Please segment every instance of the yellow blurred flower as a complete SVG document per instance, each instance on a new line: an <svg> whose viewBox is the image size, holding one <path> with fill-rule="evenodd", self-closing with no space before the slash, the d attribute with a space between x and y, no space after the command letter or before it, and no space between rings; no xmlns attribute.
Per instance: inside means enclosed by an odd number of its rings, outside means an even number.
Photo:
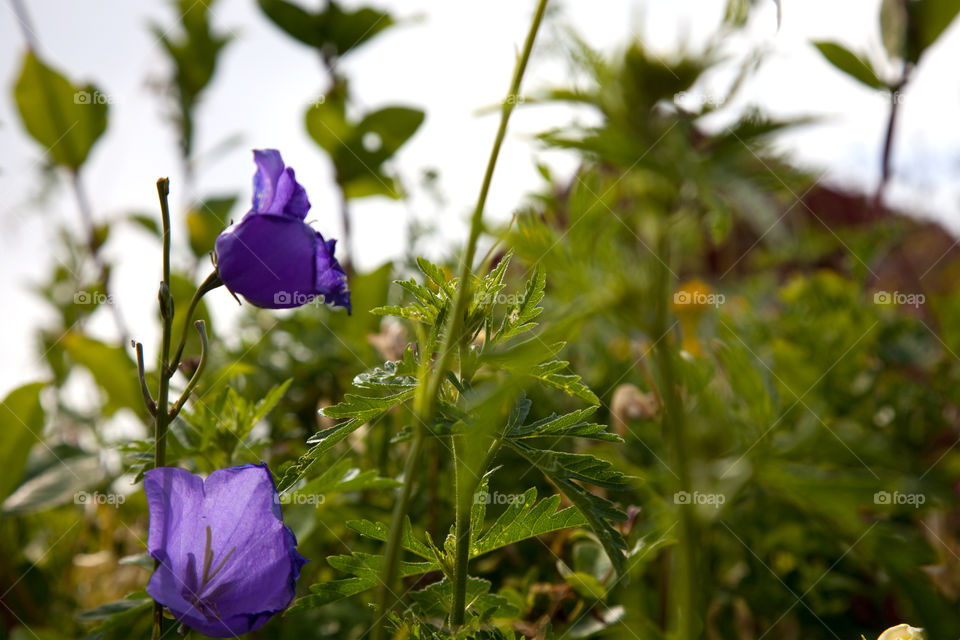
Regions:
<svg viewBox="0 0 960 640"><path fill-rule="evenodd" d="M885 630L879 637L878 640L925 640L925 636L921 628L912 627L907 624L901 624Z"/></svg>
<svg viewBox="0 0 960 640"><path fill-rule="evenodd" d="M679 322L682 335L682 348L693 356L701 356L702 350L696 335L697 327L702 316L708 307L716 307L724 303L724 295L716 294L708 284L699 279L690 279L680 284L674 292L671 307Z"/></svg>

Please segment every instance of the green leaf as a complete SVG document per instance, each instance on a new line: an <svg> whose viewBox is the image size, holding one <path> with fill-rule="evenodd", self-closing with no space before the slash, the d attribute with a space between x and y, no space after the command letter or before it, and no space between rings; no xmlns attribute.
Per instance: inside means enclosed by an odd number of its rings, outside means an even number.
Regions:
<svg viewBox="0 0 960 640"><path fill-rule="evenodd" d="M515 439L546 437L556 438L575 437L614 442L623 442L622 438L616 434L605 431L607 426L588 422L586 419L593 415L598 407L595 406L571 412L562 416L554 414L528 425L521 426L517 425L507 432L506 436Z"/></svg>
<svg viewBox="0 0 960 640"><path fill-rule="evenodd" d="M17 488L3 503L2 510L4 514L20 514L40 512L74 501L82 501L78 493L94 487L103 480L104 475L97 456L80 455L56 460L44 471L32 477Z"/></svg>
<svg viewBox="0 0 960 640"><path fill-rule="evenodd" d="M813 43L823 56L835 67L867 86L876 89L884 89L888 86L879 78L869 62L839 44L825 41L820 41Z"/></svg>
<svg viewBox="0 0 960 640"><path fill-rule="evenodd" d="M519 611L504 597L489 593L491 586L490 581L468 576L466 588L466 611L471 620L486 621L494 617L513 617L519 615ZM452 609L453 599L453 583L445 577L440 581L430 585L422 590L411 592L410 596L414 603L414 608L420 615L430 618L445 618Z"/></svg>
<svg viewBox="0 0 960 640"><path fill-rule="evenodd" d="M376 470L363 471L353 466L351 459L343 458L327 469L319 476L309 481L303 486L289 493L295 497L299 495L326 496L339 493L372 489L390 489L400 486L400 483L393 479L380 477Z"/></svg>
<svg viewBox="0 0 960 640"><path fill-rule="evenodd" d="M411 552L427 560L434 561L436 556L429 546L425 544L415 537L409 517L404 520L404 530L401 537L401 548ZM348 528L366 537L383 542L388 541L389 528L386 524L372 522L368 520L352 520L345 523Z"/></svg>
<svg viewBox="0 0 960 640"><path fill-rule="evenodd" d="M581 481L607 488L622 488L625 484L623 474L610 468L610 463L586 454L576 454L537 449L519 441L507 439L503 443L525 458L551 480L580 512L598 538L619 575L623 572L626 544L619 532L611 525L611 521L626 521L626 514L607 499L591 493L573 480Z"/></svg>
<svg viewBox="0 0 960 640"><path fill-rule="evenodd" d="M544 309L538 305L543 299L545 294L546 278L545 273L538 264L533 275L526 285L525 290L518 302L510 306L495 337L496 341L506 340L537 327L533 320L541 314Z"/></svg>
<svg viewBox="0 0 960 640"><path fill-rule="evenodd" d="M511 503L507 508L489 528L479 536L471 548L471 558L473 558L520 541L555 531L573 527L586 526L588 522L575 507L569 507L557 510L560 504L560 495L554 495L537 502L537 488L530 488L523 494L522 499ZM476 530L480 530L483 522L478 520L473 523Z"/></svg>
<svg viewBox="0 0 960 640"><path fill-rule="evenodd" d="M89 370L97 383L106 392L106 401L102 409L104 416L112 416L119 408L129 408L142 417L146 415L137 375L136 365L123 348L110 346L75 332L69 332L61 339L61 345L73 361Z"/></svg>
<svg viewBox="0 0 960 640"><path fill-rule="evenodd" d="M28 52L24 58L23 65L13 93L20 116L28 133L47 150L55 163L76 170L84 163L93 145L106 128L109 97L92 85L74 86L63 76L43 63L32 53Z"/></svg>
<svg viewBox="0 0 960 640"><path fill-rule="evenodd" d="M309 12L294 3L283 0L258 0L259 6L270 20L289 35L303 43L315 48L332 57L341 56L364 43L395 22L389 14L365 7L354 11L343 11L336 2L328 2L324 11L316 13Z"/></svg>
<svg viewBox="0 0 960 640"><path fill-rule="evenodd" d="M190 246L195 256L202 257L213 251L216 238L230 223L230 214L237 200L237 196L228 196L226 197L212 198L198 203L190 208L186 215L186 221Z"/></svg>
<svg viewBox="0 0 960 640"><path fill-rule="evenodd" d="M580 596L588 601L598 601L603 600L606 596L607 592L603 583L593 575L583 572L571 570L563 561L557 563L558 569L564 579L571 588Z"/></svg>
<svg viewBox="0 0 960 640"><path fill-rule="evenodd" d="M342 188L347 198L355 198L373 195L383 195L396 199L402 195L399 185L393 177L384 172L382 165L413 135L422 123L425 114L420 110L404 107L388 107L368 114L358 123L351 122L346 116L343 96L334 92L306 112L306 127L309 134L330 156L335 168L337 182Z"/></svg>
<svg viewBox="0 0 960 640"><path fill-rule="evenodd" d="M294 463L286 468L278 485L279 491L286 491L298 481L322 455L362 426L396 406L413 397L416 388L410 388L395 394L381 397L362 396L353 394L346 394L342 403L322 410L324 416L335 418L350 418L340 424L315 434L308 441L313 447Z"/></svg>
<svg viewBox="0 0 960 640"><path fill-rule="evenodd" d="M380 583L380 575L384 557L361 553L355 553L351 555L332 556L326 559L332 567L340 571L350 574L350 578L315 584L310 587L311 594L296 600L286 613L292 613L322 606L357 594L375 587ZM416 563L400 561L398 565L398 577L404 578L436 570L436 565L431 563Z"/></svg>
<svg viewBox="0 0 960 640"><path fill-rule="evenodd" d="M78 614L76 618L78 622L82 623L107 620L123 614L132 614L132 612L142 610L153 604L152 598L134 597L136 595L147 595L141 591L122 600L115 601L101 605L93 609L84 611Z"/></svg>
<svg viewBox="0 0 960 640"><path fill-rule="evenodd" d="M548 386L561 390L569 395L578 397L594 405L599 405L599 398L581 381L581 377L577 375L559 373L570 365L568 361L554 360L537 365L525 373L530 376L539 380Z"/></svg>
<svg viewBox="0 0 960 640"><path fill-rule="evenodd" d="M960 4L955 0L922 0L907 2L908 24L913 28L908 28L908 54L911 61L917 62L925 50L934 44L939 37L949 26L960 11Z"/></svg>
<svg viewBox="0 0 960 640"><path fill-rule="evenodd" d="M0 502L7 498L20 481L26 466L28 453L37 442L41 442L45 416L40 400L40 393L47 384L40 382L24 385L10 392L0 404L0 427L4 444L0 452L0 468L4 469L0 477Z"/></svg>

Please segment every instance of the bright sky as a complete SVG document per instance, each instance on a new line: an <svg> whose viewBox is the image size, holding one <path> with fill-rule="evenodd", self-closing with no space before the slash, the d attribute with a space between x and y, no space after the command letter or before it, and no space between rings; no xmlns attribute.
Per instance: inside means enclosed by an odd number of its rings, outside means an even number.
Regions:
<svg viewBox="0 0 960 640"><path fill-rule="evenodd" d="M477 115L477 110L502 99L534 5L533 0L492 0L480 4L427 0L369 0L404 20L341 63L360 108L369 109L392 104L416 105L428 113L423 127L398 156L398 165L414 195L406 204L371 198L353 205L354 242L361 267L371 267L403 251L410 216L436 223L447 240L461 240L497 124L495 115ZM149 85L168 74L163 53L147 25L174 25L174 15L165 3L100 0L92 4L60 0L31 0L27 3L44 59L77 83L91 81L111 98L108 130L93 151L83 176L98 221L137 211L157 214L155 180L169 174L175 213L185 205L174 133ZM304 109L325 87L317 55L278 30L260 13L254 0L220 0L213 12L215 28L234 34L199 112L196 149L207 152L237 133L243 141L213 162L203 163L197 176L197 196L239 193L244 205L250 198L251 148L278 147L309 193L313 208L309 216L326 236L338 237L339 222L328 160L304 132ZM783 0L783 24L778 32L773 0L759 3L746 36L724 44L735 55L757 47L769 52L766 63L734 106L759 103L775 116L823 115L824 123L784 137L780 144L806 165L826 172L826 179L872 188L877 178L879 147L887 110L886 99L833 71L808 42L817 39L836 39L857 50L881 52L876 17L880 0ZM77 210L65 181L46 186L41 179L42 150L24 132L11 96L25 45L8 2L0 10L0 247L0 298L5 312L0 320L0 394L41 374L34 329L50 316L29 290L57 262L55 232L60 221L76 224ZM893 198L960 231L960 126L960 82L955 69L960 56L960 27L956 24L926 55L903 101L895 164ZM718 25L724 2L720 0L653 1L607 0L596 2L565 0L539 43L548 44L560 26L571 26L595 47L610 52L638 36L665 56L685 41L695 50ZM529 134L569 121L572 112L557 107L522 107L515 112L486 211L490 220L505 220L539 180L532 161L539 158L562 170L572 168L571 158L537 149ZM115 293L130 328L148 346L156 341L154 310L160 248L139 231L126 230L112 237L107 251L118 260ZM567 66L545 53L534 58L524 85L530 90L564 84ZM440 210L417 186L422 169L437 168L447 204ZM228 320L237 306L227 295L213 296L217 314ZM93 325L109 338L111 326L104 314Z"/></svg>

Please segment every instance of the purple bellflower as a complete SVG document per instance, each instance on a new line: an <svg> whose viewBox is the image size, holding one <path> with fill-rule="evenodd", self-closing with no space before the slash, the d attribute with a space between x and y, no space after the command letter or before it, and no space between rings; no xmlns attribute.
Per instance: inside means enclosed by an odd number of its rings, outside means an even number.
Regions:
<svg viewBox="0 0 960 640"><path fill-rule="evenodd" d="M303 221L311 206L304 188L296 181L293 169L285 166L278 150L254 150L254 158L257 168L253 181L254 188L253 207L239 223L223 231L216 240L215 250L220 278L230 291L241 295L253 305L264 308L293 308L305 304L322 295L325 302L351 310L350 293L347 288L345 272L334 257L335 239L325 240L322 235Z"/></svg>
<svg viewBox="0 0 960 640"><path fill-rule="evenodd" d="M148 583L147 591L154 600L167 607L178 621L210 637L234 637L254 630L291 603L302 565L308 561L297 552L295 535L282 521L278 494L267 466L263 463L232 467L215 471L205 480L183 469L161 466L146 472L143 482L150 513L148 551L160 564Z"/></svg>

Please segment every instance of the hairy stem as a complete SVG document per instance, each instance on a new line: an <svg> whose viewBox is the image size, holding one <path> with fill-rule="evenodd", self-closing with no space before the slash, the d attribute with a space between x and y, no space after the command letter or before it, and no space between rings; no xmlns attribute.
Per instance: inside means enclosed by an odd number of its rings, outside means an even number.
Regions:
<svg viewBox="0 0 960 640"><path fill-rule="evenodd" d="M671 341L663 337L668 330L668 312L672 280L669 267L670 257L668 233L663 231L659 244L658 253L660 266L657 279L657 311L654 332L658 339L656 347L656 360L662 384L662 424L671 448L672 461L677 478L677 491L691 493L689 456L684 413L673 365L673 357ZM678 543L672 573L670 601L674 629L677 640L694 640L699 619L696 592L696 527L690 504L678 505Z"/></svg>
<svg viewBox="0 0 960 640"><path fill-rule="evenodd" d="M482 226L483 213L500 150L506 134L509 119L517 100L521 82L530 57L535 39L544 15L548 0L538 0L537 7L520 56L517 61L508 93L502 106L500 123L488 161L475 208L472 214L470 232L460 267L459 283L454 299L452 312L447 316L444 340L425 391L415 413L418 421L417 434L407 460L407 468L414 472L418 467L422 443L422 431L432 422L438 396L454 350L458 348L462 339L462 321L469 295L473 263ZM392 588L395 580L401 537L414 478L406 473L400 498L394 510L381 578L379 602L381 606L378 619L373 628L372 640L381 640ZM455 585L463 584L454 592L454 602L461 602L451 613L451 620L464 620L463 604L466 582L466 559L461 557L469 551L468 543L463 554L458 551L456 563L463 568L455 578ZM469 507L465 519L461 519L469 543ZM426 360L431 354L421 354Z"/></svg>

